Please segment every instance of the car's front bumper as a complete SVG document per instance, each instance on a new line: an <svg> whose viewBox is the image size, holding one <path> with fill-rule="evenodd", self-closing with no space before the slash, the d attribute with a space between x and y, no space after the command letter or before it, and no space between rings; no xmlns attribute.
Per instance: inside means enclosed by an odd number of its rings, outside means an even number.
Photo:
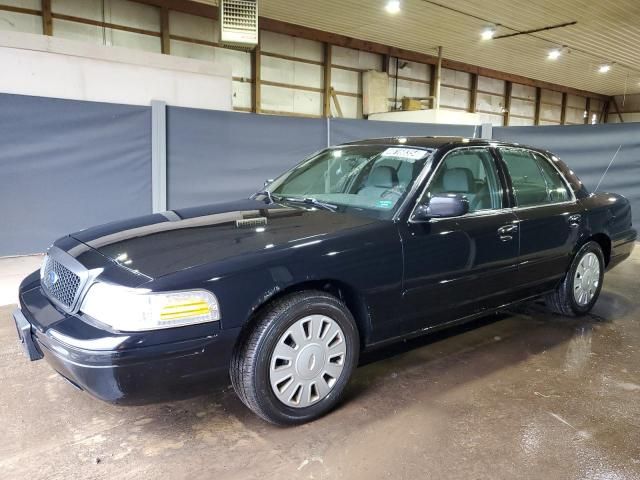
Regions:
<svg viewBox="0 0 640 480"><path fill-rule="evenodd" d="M43 358L61 375L75 386L104 401L121 404L141 404L178 397L186 396L212 385L220 385L227 381L232 352L239 333L239 329L226 330L216 329L204 336L200 335L193 338L184 338L185 330L180 331L179 340L171 341L170 331L165 332L162 343L145 342L144 334L137 334L133 343L130 336L118 335L105 331L103 337L96 337L96 327L88 326L94 337L86 336L87 326L82 318L61 313L49 302L38 286L20 294L21 308L13 313L20 340L28 357L32 360ZM70 331L81 332L73 337Z"/></svg>

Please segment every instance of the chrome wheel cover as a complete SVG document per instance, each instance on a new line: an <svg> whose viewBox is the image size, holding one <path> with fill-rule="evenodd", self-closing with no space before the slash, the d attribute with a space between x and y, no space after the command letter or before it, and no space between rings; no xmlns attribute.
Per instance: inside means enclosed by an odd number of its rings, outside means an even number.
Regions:
<svg viewBox="0 0 640 480"><path fill-rule="evenodd" d="M577 304L581 306L586 306L592 301L597 291L600 281L600 264L596 254L589 252L580 259L579 263L574 275L573 287L574 291L574 298Z"/></svg>
<svg viewBox="0 0 640 480"><path fill-rule="evenodd" d="M315 404L327 396L334 387L343 372L346 358L347 348L343 331L336 321L326 315L311 315L297 320L279 339L270 358L269 378L272 390L278 400L289 407L302 408Z"/></svg>

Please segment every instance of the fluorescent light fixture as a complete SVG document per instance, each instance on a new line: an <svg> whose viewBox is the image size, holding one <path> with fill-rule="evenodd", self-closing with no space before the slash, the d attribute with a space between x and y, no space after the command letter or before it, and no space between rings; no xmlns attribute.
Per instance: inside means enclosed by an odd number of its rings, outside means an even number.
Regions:
<svg viewBox="0 0 640 480"><path fill-rule="evenodd" d="M547 57L550 60L554 60L558 59L561 55L562 53L562 49L558 48L556 48L549 51Z"/></svg>
<svg viewBox="0 0 640 480"><path fill-rule="evenodd" d="M486 26L481 32L481 38L484 40L489 40L493 38L496 32L495 28L492 26Z"/></svg>
<svg viewBox="0 0 640 480"><path fill-rule="evenodd" d="M385 10L390 14L396 14L400 12L400 1L398 0L388 0L385 6Z"/></svg>
<svg viewBox="0 0 640 480"><path fill-rule="evenodd" d="M611 65L607 64L603 64L598 68L599 73L606 73L610 71L611 69Z"/></svg>

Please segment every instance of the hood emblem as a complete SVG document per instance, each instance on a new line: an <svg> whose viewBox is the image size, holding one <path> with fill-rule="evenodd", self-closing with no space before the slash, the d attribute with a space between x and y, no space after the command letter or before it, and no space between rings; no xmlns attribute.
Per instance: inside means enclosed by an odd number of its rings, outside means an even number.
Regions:
<svg viewBox="0 0 640 480"><path fill-rule="evenodd" d="M47 276L48 283L53 286L54 285L58 282L59 278L59 275L53 270L49 272Z"/></svg>

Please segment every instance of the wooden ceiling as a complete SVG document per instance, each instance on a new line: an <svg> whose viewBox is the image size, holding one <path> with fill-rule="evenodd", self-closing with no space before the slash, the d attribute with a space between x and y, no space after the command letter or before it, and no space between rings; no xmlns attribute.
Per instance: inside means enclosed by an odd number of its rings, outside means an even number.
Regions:
<svg viewBox="0 0 640 480"><path fill-rule="evenodd" d="M599 1L593 0L401 0L401 12L392 16L384 10L385 0L260 0L260 16L404 49L434 55L437 45L443 45L445 58L534 79L607 95L640 92L640 0ZM508 34L574 21L575 25L528 35L482 41L479 33L488 23L497 25L497 34ZM564 46L565 52L555 62L546 58L550 49ZM605 63L613 65L609 73L598 73L598 67ZM199 0L210 5L218 4L216 0Z"/></svg>

